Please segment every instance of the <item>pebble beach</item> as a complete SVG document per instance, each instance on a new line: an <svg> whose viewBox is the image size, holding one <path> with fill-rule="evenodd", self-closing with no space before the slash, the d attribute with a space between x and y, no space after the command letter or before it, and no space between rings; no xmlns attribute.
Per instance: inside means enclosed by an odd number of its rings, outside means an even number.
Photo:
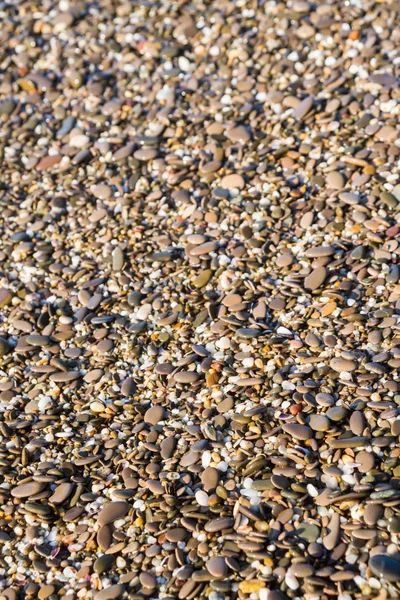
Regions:
<svg viewBox="0 0 400 600"><path fill-rule="evenodd" d="M0 600L399 600L400 589L400 4L373 0L301 0L53 1L5 0L0 9Z"/></svg>

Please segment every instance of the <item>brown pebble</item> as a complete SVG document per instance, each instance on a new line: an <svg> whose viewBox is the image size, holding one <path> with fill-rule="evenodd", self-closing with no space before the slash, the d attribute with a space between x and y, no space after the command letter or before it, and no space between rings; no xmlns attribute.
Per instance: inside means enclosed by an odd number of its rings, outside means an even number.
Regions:
<svg viewBox="0 0 400 600"><path fill-rule="evenodd" d="M144 416L144 421L152 425L156 425L161 421L164 419L165 414L165 410L163 406L162 406L157 405L152 407L147 410Z"/></svg>
<svg viewBox="0 0 400 600"><path fill-rule="evenodd" d="M326 268L321 266L315 269L305 278L304 283L306 289L313 291L321 286L324 281L325 281L327 274Z"/></svg>
<svg viewBox="0 0 400 600"><path fill-rule="evenodd" d="M97 520L100 526L106 525L113 522L118 519L123 518L127 514L131 507L128 503L124 502L116 501L118 502L110 502L105 504L101 509L97 516Z"/></svg>
<svg viewBox="0 0 400 600"><path fill-rule="evenodd" d="M307 426L295 423L283 424L282 429L291 436L297 439L302 440L308 440L313 437L313 433L311 429Z"/></svg>
<svg viewBox="0 0 400 600"><path fill-rule="evenodd" d="M221 578L227 576L228 569L224 557L220 556L214 556L209 559L206 564L206 567L210 574L217 578Z"/></svg>

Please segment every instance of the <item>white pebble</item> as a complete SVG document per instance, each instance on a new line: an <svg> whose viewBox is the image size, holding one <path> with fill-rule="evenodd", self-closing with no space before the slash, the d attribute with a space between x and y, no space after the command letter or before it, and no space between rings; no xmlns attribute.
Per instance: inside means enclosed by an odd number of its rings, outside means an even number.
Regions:
<svg viewBox="0 0 400 600"><path fill-rule="evenodd" d="M290 589L294 591L298 589L299 588L299 584L297 579L292 575L288 574L286 574L285 581L287 585Z"/></svg>
<svg viewBox="0 0 400 600"><path fill-rule="evenodd" d="M307 490L310 496L313 497L317 497L318 495L318 491L315 487L314 485L310 484L307 485Z"/></svg>
<svg viewBox="0 0 400 600"><path fill-rule="evenodd" d="M211 454L209 451L205 451L202 455L202 464L203 468L207 468L210 465L211 461Z"/></svg>
<svg viewBox="0 0 400 600"><path fill-rule="evenodd" d="M199 505L204 507L208 506L208 502L209 498L208 494L202 490L198 490L195 495L196 500Z"/></svg>

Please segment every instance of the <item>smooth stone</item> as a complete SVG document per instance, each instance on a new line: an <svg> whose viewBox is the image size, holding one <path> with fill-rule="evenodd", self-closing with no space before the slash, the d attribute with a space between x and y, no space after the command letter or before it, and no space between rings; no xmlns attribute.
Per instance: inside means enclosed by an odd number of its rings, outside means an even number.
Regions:
<svg viewBox="0 0 400 600"><path fill-rule="evenodd" d="M313 566L307 563L292 563L290 570L291 574L295 577L306 578L304 577L309 577L313 575L315 570Z"/></svg>
<svg viewBox="0 0 400 600"><path fill-rule="evenodd" d="M318 431L323 432L329 430L331 426L328 418L324 415L311 415L309 423L310 427L315 431Z"/></svg>
<svg viewBox="0 0 400 600"><path fill-rule="evenodd" d="M165 489L159 481L155 480L147 480L146 482L146 486L152 493L156 495L160 495L165 494Z"/></svg>
<svg viewBox="0 0 400 600"><path fill-rule="evenodd" d="M263 383L263 378L252 377L250 378L242 378L237 381L236 380L236 385L240 387L249 387L253 386L260 385Z"/></svg>
<svg viewBox="0 0 400 600"><path fill-rule="evenodd" d="M32 335L28 335L25 339L26 341L29 345L41 347L46 346L50 344L50 339L46 336L45 336L33 334Z"/></svg>
<svg viewBox="0 0 400 600"><path fill-rule="evenodd" d="M243 189L245 184L244 180L242 176L238 174L230 174L232 175L227 175L222 178L221 182L221 186L222 188L231 189Z"/></svg>
<svg viewBox="0 0 400 600"><path fill-rule="evenodd" d="M210 521L206 523L204 528L206 532L208 532L212 533L224 530L232 527L235 521L231 518L227 517L225 518L215 519Z"/></svg>
<svg viewBox="0 0 400 600"><path fill-rule="evenodd" d="M321 344L321 340L314 334L310 332L309 332L305 338L305 341L308 346L313 347L319 347Z"/></svg>
<svg viewBox="0 0 400 600"><path fill-rule="evenodd" d="M58 383L68 383L76 380L80 378L81 374L77 371L69 371L67 372L59 372L51 374L49 378L52 381Z"/></svg>
<svg viewBox="0 0 400 600"><path fill-rule="evenodd" d="M72 522L79 518L83 511L83 507L77 506L74 507L70 509L64 514L63 519L66 522Z"/></svg>
<svg viewBox="0 0 400 600"><path fill-rule="evenodd" d="M400 532L400 517L396 517L398 516L390 518L389 520L388 527L390 533L399 534Z"/></svg>
<svg viewBox="0 0 400 600"><path fill-rule="evenodd" d="M49 502L56 504L62 504L69 496L72 492L74 488L74 484L66 482L59 485L55 490L52 496L49 497Z"/></svg>
<svg viewBox="0 0 400 600"><path fill-rule="evenodd" d="M355 459L355 463L359 464L358 468L359 472L364 473L368 473L374 468L375 464L375 457L373 453L365 451L361 451L356 455Z"/></svg>
<svg viewBox="0 0 400 600"><path fill-rule="evenodd" d="M348 410L344 407L338 406L334 406L330 408L329 408L327 412L326 411L326 416L332 421L338 422L342 420L347 416L348 412Z"/></svg>
<svg viewBox="0 0 400 600"><path fill-rule="evenodd" d="M166 533L166 539L170 542L176 543L181 542L182 542L187 538L188 534L187 530L182 527L174 527L176 528L169 529Z"/></svg>
<svg viewBox="0 0 400 600"><path fill-rule="evenodd" d="M344 189L343 188L345 185L345 179L341 173L336 171L332 171L328 173L326 181L327 187L336 190Z"/></svg>
<svg viewBox="0 0 400 600"><path fill-rule="evenodd" d="M94 600L115 600L121 597L124 592L124 586L121 584L115 584L100 591L95 593Z"/></svg>
<svg viewBox="0 0 400 600"><path fill-rule="evenodd" d="M212 273L211 269L205 269L198 274L193 281L193 285L197 288L201 288L208 284L212 276L213 271Z"/></svg>
<svg viewBox="0 0 400 600"><path fill-rule="evenodd" d="M335 252L334 248L331 246L317 246L319 247L314 247L310 248L305 251L304 256L308 258L317 258L329 256L333 255Z"/></svg>
<svg viewBox="0 0 400 600"><path fill-rule="evenodd" d="M96 559L94 563L93 568L94 572L100 575L112 568L115 562L115 557L111 554L105 554Z"/></svg>
<svg viewBox="0 0 400 600"><path fill-rule="evenodd" d="M11 490L11 496L18 498L25 498L33 496L39 493L44 490L46 484L37 481L33 481L28 483L19 485Z"/></svg>
<svg viewBox="0 0 400 600"><path fill-rule="evenodd" d="M8 342L4 338L0 337L0 356L4 356L8 354L12 349Z"/></svg>
<svg viewBox="0 0 400 600"><path fill-rule="evenodd" d="M108 549L111 545L112 538L112 534L111 529L108 525L101 526L97 533L97 542L100 548L104 551Z"/></svg>
<svg viewBox="0 0 400 600"><path fill-rule="evenodd" d="M174 369L174 366L170 363L160 363L156 365L154 371L158 374L163 375L167 375L171 374Z"/></svg>
<svg viewBox="0 0 400 600"><path fill-rule="evenodd" d="M383 515L384 511L383 507L380 505L371 504L366 506L363 517L365 522L368 526L374 526Z"/></svg>
<svg viewBox="0 0 400 600"><path fill-rule="evenodd" d="M127 377L124 381L121 387L121 394L126 397L129 397L134 395L136 391L136 385L132 377Z"/></svg>
<svg viewBox="0 0 400 600"><path fill-rule="evenodd" d="M327 529L328 529L329 533L323 538L322 542L324 546L327 550L333 550L338 543L340 538L340 515L335 512L332 516Z"/></svg>
<svg viewBox="0 0 400 600"><path fill-rule="evenodd" d="M315 269L305 278L304 283L305 288L311 291L313 291L320 287L325 280L327 275L327 271L325 267L321 266Z"/></svg>
<svg viewBox="0 0 400 600"><path fill-rule="evenodd" d="M340 373L341 372L350 372L354 371L357 367L357 365L355 361L338 357L339 358L334 358L330 361L330 365L333 370Z"/></svg>
<svg viewBox="0 0 400 600"><path fill-rule="evenodd" d="M214 490L218 486L220 478L220 472L216 468L212 467L207 467L201 475L201 480L205 491L208 492Z"/></svg>
<svg viewBox="0 0 400 600"><path fill-rule="evenodd" d="M125 261L124 254L120 247L117 247L113 250L112 255L112 265L113 271L121 271L123 267Z"/></svg>
<svg viewBox="0 0 400 600"><path fill-rule="evenodd" d="M213 252L217 249L218 245L216 242L206 242L203 244L201 244L194 247L190 252L191 256L198 256L207 255Z"/></svg>
<svg viewBox="0 0 400 600"><path fill-rule="evenodd" d="M153 425L157 425L161 421L163 421L166 415L165 407L159 405L155 405L147 410L144 416L144 422Z"/></svg>
<svg viewBox="0 0 400 600"><path fill-rule="evenodd" d="M300 121L304 119L304 118L312 108L314 99L313 96L309 96L305 98L296 106L291 115L295 120Z"/></svg>
<svg viewBox="0 0 400 600"><path fill-rule="evenodd" d="M369 566L372 572L376 575L383 578L385 580L391 582L395 582L400 581L400 561L397 560L388 555L381 554L377 554L370 558L369 562Z"/></svg>
<svg viewBox="0 0 400 600"><path fill-rule="evenodd" d="M118 519L122 518L130 511L131 505L126 502L120 501L115 502L111 502L104 504L97 516L97 521L101 526L106 525L113 522Z"/></svg>
<svg viewBox="0 0 400 600"><path fill-rule="evenodd" d="M361 411L354 411L351 415L349 423L352 433L357 436L361 435L365 429L366 423L364 415Z"/></svg>
<svg viewBox="0 0 400 600"><path fill-rule="evenodd" d="M38 595L39 600L44 600L48 598L53 594L55 593L56 589L54 585L50 584L43 584L45 585L41 585L39 590Z"/></svg>
<svg viewBox="0 0 400 600"><path fill-rule="evenodd" d="M179 600L184 600L189 596L190 596L197 586L197 584L194 580L190 579L183 584L179 591L178 596Z"/></svg>
<svg viewBox="0 0 400 600"><path fill-rule="evenodd" d="M321 392L317 394L315 398L317 402L320 406L327 407L333 406L331 405L334 404L334 398L332 395L325 393Z"/></svg>
<svg viewBox="0 0 400 600"><path fill-rule="evenodd" d="M36 170L40 171L49 169L57 164L62 160L62 156L60 155L49 155L44 157L38 162L36 166Z"/></svg>
<svg viewBox="0 0 400 600"><path fill-rule="evenodd" d="M220 578L227 576L228 568L224 557L220 556L214 556L209 559L206 563L206 567L209 573L215 577Z"/></svg>
<svg viewBox="0 0 400 600"><path fill-rule="evenodd" d="M168 437L164 439L161 443L160 450L161 457L163 460L167 460L171 458L173 456L176 446L177 442L175 438L172 436L168 436Z"/></svg>
<svg viewBox="0 0 400 600"><path fill-rule="evenodd" d="M4 288L0 288L0 308L3 308L7 306L12 303L11 302L13 297L11 292L8 289Z"/></svg>
<svg viewBox="0 0 400 600"><path fill-rule="evenodd" d="M179 383L186 384L194 383L199 379L199 375L196 372L192 371L181 371L174 374L174 380Z"/></svg>
<svg viewBox="0 0 400 600"><path fill-rule="evenodd" d="M308 440L313 438L313 433L311 429L307 426L296 423L290 423L282 425L283 432L284 431L293 437L297 439L304 440Z"/></svg>
<svg viewBox="0 0 400 600"><path fill-rule="evenodd" d="M310 543L316 542L316 541L320 536L320 528L312 523L307 523L305 522L300 524L296 531L297 535L302 539L306 540Z"/></svg>
<svg viewBox="0 0 400 600"><path fill-rule="evenodd" d="M240 328L236 331L236 335L245 339L251 339L255 338L259 336L263 333L262 330L250 328Z"/></svg>
<svg viewBox="0 0 400 600"><path fill-rule="evenodd" d="M329 446L334 449L356 448L367 445L371 442L370 438L358 436L350 438L342 438L334 439L329 442Z"/></svg>
<svg viewBox="0 0 400 600"><path fill-rule="evenodd" d="M230 141L235 142L240 142L244 143L249 141L251 139L251 135L246 127L242 125L232 127L226 131L226 136Z"/></svg>
<svg viewBox="0 0 400 600"><path fill-rule="evenodd" d="M139 575L139 579L142 586L149 589L152 589L156 587L157 581L155 577L149 573L147 572L143 572Z"/></svg>

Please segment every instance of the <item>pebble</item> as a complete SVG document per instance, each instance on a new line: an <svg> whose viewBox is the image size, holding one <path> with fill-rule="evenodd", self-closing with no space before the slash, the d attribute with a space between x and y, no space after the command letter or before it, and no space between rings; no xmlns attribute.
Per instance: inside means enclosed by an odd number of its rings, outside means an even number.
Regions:
<svg viewBox="0 0 400 600"><path fill-rule="evenodd" d="M96 559L94 563L93 568L94 572L100 575L110 570L113 566L115 562L115 559L113 555L107 554L109 555L105 554Z"/></svg>
<svg viewBox="0 0 400 600"><path fill-rule="evenodd" d="M73 491L74 487L73 483L66 482L57 486L52 496L49 497L49 501L55 504L63 504Z"/></svg>
<svg viewBox="0 0 400 600"><path fill-rule="evenodd" d="M11 304L12 300L12 294L8 289L4 288L0 288L0 308L3 308Z"/></svg>
<svg viewBox="0 0 400 600"><path fill-rule="evenodd" d="M124 592L124 586L121 584L115 584L107 587L102 590L95 593L94 598L96 600L115 600L122 597L122 595Z"/></svg>
<svg viewBox="0 0 400 600"><path fill-rule="evenodd" d="M350 372L354 371L357 367L357 365L355 361L341 358L334 358L330 361L330 365L333 370L340 373L343 372Z"/></svg>
<svg viewBox="0 0 400 600"><path fill-rule="evenodd" d="M206 564L206 567L209 573L215 577L219 578L223 578L227 575L228 569L224 557L220 556L214 556L209 559Z"/></svg>
<svg viewBox="0 0 400 600"><path fill-rule="evenodd" d="M131 507L128 503L124 502L108 502L103 506L101 510L97 516L97 521L100 526L106 525L113 522L118 519L123 518L127 514Z"/></svg>
<svg viewBox="0 0 400 600"><path fill-rule="evenodd" d="M372 572L379 577L380 577L387 581L391 582L395 582L400 581L400 561L399 561L388 555L377 554L372 556L369 562L369 566Z"/></svg>
<svg viewBox="0 0 400 600"><path fill-rule="evenodd" d="M326 268L321 266L315 269L305 278L304 283L305 288L309 290L313 291L317 289L322 285L326 278L327 274Z"/></svg>
<svg viewBox="0 0 400 600"><path fill-rule="evenodd" d="M208 492L213 490L218 486L220 478L220 471L213 467L207 467L203 472L201 476L201 480L203 484L205 492Z"/></svg>
<svg viewBox="0 0 400 600"><path fill-rule="evenodd" d="M150 573L146 572L142 572L139 577L140 582L142 586L149 589L153 589L156 585L156 579Z"/></svg>
<svg viewBox="0 0 400 600"><path fill-rule="evenodd" d="M291 116L296 120L299 121L303 120L312 108L314 100L312 96L307 96L309 97L304 98L296 107Z"/></svg>
<svg viewBox="0 0 400 600"><path fill-rule="evenodd" d="M354 411L351 415L349 425L350 423L350 428L353 434L357 436L362 435L366 425L364 415L361 411Z"/></svg>
<svg viewBox="0 0 400 600"><path fill-rule="evenodd" d="M333 550L337 545L339 541L340 537L340 518L339 514L335 512L332 516L329 523L328 528L328 534L324 536L322 541L324 546L328 550Z"/></svg>
<svg viewBox="0 0 400 600"><path fill-rule="evenodd" d="M364 519L365 523L369 526L375 526L380 518L382 517L384 510L383 512L383 507L378 505L368 505L365 510L364 513Z"/></svg>
<svg viewBox="0 0 400 600"><path fill-rule="evenodd" d="M11 490L11 495L16 498L28 498L34 496L42 491L46 487L42 482L33 481L32 482L19 485Z"/></svg>
<svg viewBox="0 0 400 600"><path fill-rule="evenodd" d="M314 414L316 415L311 415L309 424L311 429L315 431L319 431L324 432L329 430L330 428L330 424L329 420L326 416L322 415L320 415Z"/></svg>
<svg viewBox="0 0 400 600"><path fill-rule="evenodd" d="M0 337L0 356L4 356L11 352L11 348L7 341L3 338Z"/></svg>
<svg viewBox="0 0 400 600"><path fill-rule="evenodd" d="M245 184L244 180L242 176L238 174L230 174L232 175L227 175L222 178L221 183L221 187L224 188L230 189L234 188L241 189L243 188Z"/></svg>
<svg viewBox="0 0 400 600"><path fill-rule="evenodd" d="M149 424L154 425L156 425L165 418L165 410L163 406L157 405L152 407L147 410L144 416L144 421Z"/></svg>
<svg viewBox="0 0 400 600"><path fill-rule="evenodd" d="M284 424L282 427L283 431L284 431L296 439L303 440L307 440L312 439L313 435L312 430L307 426L295 423L291 423L289 424Z"/></svg>

